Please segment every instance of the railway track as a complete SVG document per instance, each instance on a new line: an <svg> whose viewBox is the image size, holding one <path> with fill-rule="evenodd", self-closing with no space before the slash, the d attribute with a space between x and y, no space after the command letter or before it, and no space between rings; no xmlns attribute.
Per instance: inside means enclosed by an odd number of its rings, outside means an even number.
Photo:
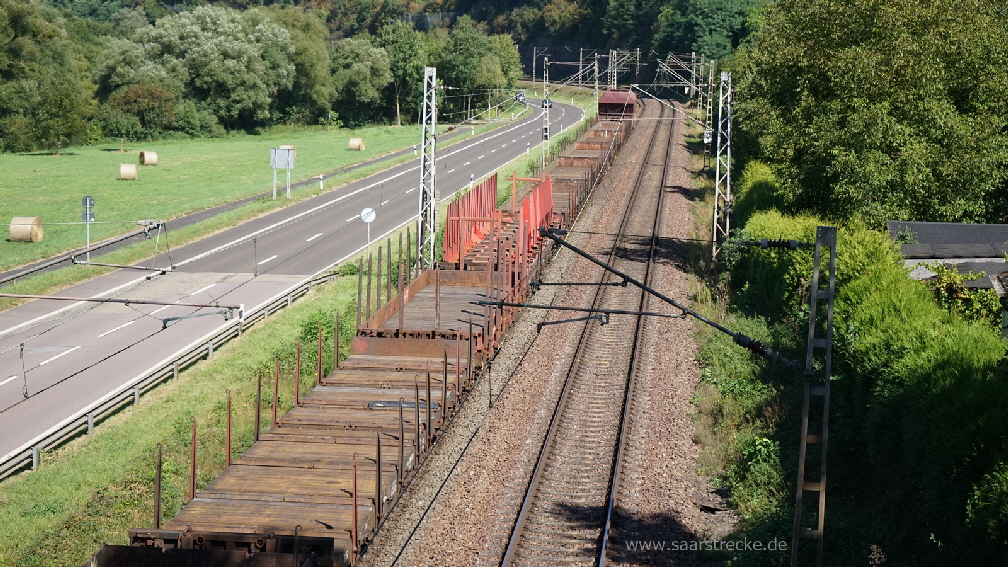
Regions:
<svg viewBox="0 0 1008 567"><path fill-rule="evenodd" d="M633 402L633 386L642 334L642 316L614 316L606 325L588 321L582 326L580 342L570 361L564 385L500 565L507 566L604 565L610 527L620 480L624 433ZM663 183L674 122L670 119L656 122L633 191L624 210L618 234L612 237L608 262L634 278L647 282L653 265L656 241L661 225L660 215ZM595 308L642 311L647 309L647 296L636 288L600 284L591 305ZM660 116L671 119L673 112L663 105ZM607 272L600 283L618 283Z"/></svg>

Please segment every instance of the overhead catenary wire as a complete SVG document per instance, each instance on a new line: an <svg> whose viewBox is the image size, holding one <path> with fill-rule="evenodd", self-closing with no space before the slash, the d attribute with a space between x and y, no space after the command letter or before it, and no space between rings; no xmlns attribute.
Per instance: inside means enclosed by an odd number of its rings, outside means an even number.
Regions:
<svg viewBox="0 0 1008 567"><path fill-rule="evenodd" d="M625 281L670 304L680 310L685 315L691 316L723 333L732 337L735 343L768 360L781 363L794 369L799 369L798 363L783 357L774 350L758 341L739 332L734 331L710 319L626 274L612 267L559 237L566 232L561 230L540 228L540 235L548 238L621 278Z"/></svg>

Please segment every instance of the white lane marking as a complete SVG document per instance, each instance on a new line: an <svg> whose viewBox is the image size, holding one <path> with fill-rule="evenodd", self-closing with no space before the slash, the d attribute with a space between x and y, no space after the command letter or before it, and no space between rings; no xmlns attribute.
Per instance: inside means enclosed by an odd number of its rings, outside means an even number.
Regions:
<svg viewBox="0 0 1008 567"><path fill-rule="evenodd" d="M491 150L491 153L493 153L497 150Z"/></svg>
<svg viewBox="0 0 1008 567"><path fill-rule="evenodd" d="M166 305L164 306L159 308L151 312L150 315L152 315L171 307L170 305Z"/></svg>
<svg viewBox="0 0 1008 567"><path fill-rule="evenodd" d="M486 155L482 155L477 159L483 159L485 156Z"/></svg>
<svg viewBox="0 0 1008 567"><path fill-rule="evenodd" d="M85 303L86 302L75 302L71 304L56 310L49 313L0 331L0 338L6 335L24 327L29 326ZM130 281L101 293L91 296L91 298L96 298L107 297L116 292L146 280L148 276L141 277Z"/></svg>
<svg viewBox="0 0 1008 567"><path fill-rule="evenodd" d="M404 194L407 194L415 190L416 188L417 187L413 187L406 191Z"/></svg>
<svg viewBox="0 0 1008 567"><path fill-rule="evenodd" d="M14 375L16 376L11 376L7 379L2 382L0 382L0 386L1 386L19 377L18 375Z"/></svg>
<svg viewBox="0 0 1008 567"><path fill-rule="evenodd" d="M260 261L259 260L258 265L261 265L274 259L278 256L276 255L274 255L270 257L265 259L266 260Z"/></svg>
<svg viewBox="0 0 1008 567"><path fill-rule="evenodd" d="M466 162L462 165L464 166L468 166L471 162Z"/></svg>
<svg viewBox="0 0 1008 567"><path fill-rule="evenodd" d="M514 139L513 138L512 143L515 143L517 141Z"/></svg>
<svg viewBox="0 0 1008 567"><path fill-rule="evenodd" d="M79 345L69 349L38 364L38 366L44 365L65 355L70 353L82 347Z"/></svg>
<svg viewBox="0 0 1008 567"><path fill-rule="evenodd" d="M209 285L194 292L189 295L193 296L203 292L215 286L217 284L213 283Z"/></svg>
<svg viewBox="0 0 1008 567"><path fill-rule="evenodd" d="M454 167L453 169L447 171L446 173L451 173L455 171Z"/></svg>
<svg viewBox="0 0 1008 567"><path fill-rule="evenodd" d="M132 324L135 321L129 321L129 322L114 328L99 335L97 336L100 338L112 333Z"/></svg>
<svg viewBox="0 0 1008 567"><path fill-rule="evenodd" d="M318 233L311 237L306 240L306 242L310 242L318 237L323 235L325 233Z"/></svg>
<svg viewBox="0 0 1008 567"><path fill-rule="evenodd" d="M391 201L391 198L390 200L386 200L379 204L381 205L378 206L383 206Z"/></svg>
<svg viewBox="0 0 1008 567"><path fill-rule="evenodd" d="M359 217L355 215L355 216L349 218L344 222L349 222L354 220Z"/></svg>

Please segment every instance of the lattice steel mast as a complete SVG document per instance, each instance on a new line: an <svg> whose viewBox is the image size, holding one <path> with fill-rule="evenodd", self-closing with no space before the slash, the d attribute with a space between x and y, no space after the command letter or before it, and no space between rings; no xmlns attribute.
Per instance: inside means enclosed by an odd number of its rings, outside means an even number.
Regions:
<svg viewBox="0 0 1008 567"><path fill-rule="evenodd" d="M435 155L437 116L436 105L436 67L426 67L424 71L424 87L423 96L420 162L419 208L417 231L418 241L415 267L419 270L434 267L434 248L436 224L436 200Z"/></svg>
<svg viewBox="0 0 1008 567"><path fill-rule="evenodd" d="M730 227L730 218L732 206L731 185L731 115L732 97L731 76L730 72L722 71L719 93L719 107L715 164L715 197L713 211L712 242L712 261L716 258L720 245L728 238Z"/></svg>

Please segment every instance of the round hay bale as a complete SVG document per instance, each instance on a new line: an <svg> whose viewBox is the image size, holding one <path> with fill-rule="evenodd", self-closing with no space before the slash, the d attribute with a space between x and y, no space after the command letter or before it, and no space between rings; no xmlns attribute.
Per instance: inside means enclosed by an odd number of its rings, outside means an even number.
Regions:
<svg viewBox="0 0 1008 567"><path fill-rule="evenodd" d="M146 151L141 151L139 154L139 161L140 165L149 166L157 165L158 161L158 157L156 152Z"/></svg>
<svg viewBox="0 0 1008 567"><path fill-rule="evenodd" d="M365 141L361 138L351 138L349 141L349 149L352 150L362 151L365 150Z"/></svg>
<svg viewBox="0 0 1008 567"><path fill-rule="evenodd" d="M120 164L120 174L119 176L120 180L137 180L137 168L136 164L129 163L131 164Z"/></svg>
<svg viewBox="0 0 1008 567"><path fill-rule="evenodd" d="M13 217L9 229L9 236L11 241L26 242L37 242L43 239L43 228L41 222L41 217Z"/></svg>

